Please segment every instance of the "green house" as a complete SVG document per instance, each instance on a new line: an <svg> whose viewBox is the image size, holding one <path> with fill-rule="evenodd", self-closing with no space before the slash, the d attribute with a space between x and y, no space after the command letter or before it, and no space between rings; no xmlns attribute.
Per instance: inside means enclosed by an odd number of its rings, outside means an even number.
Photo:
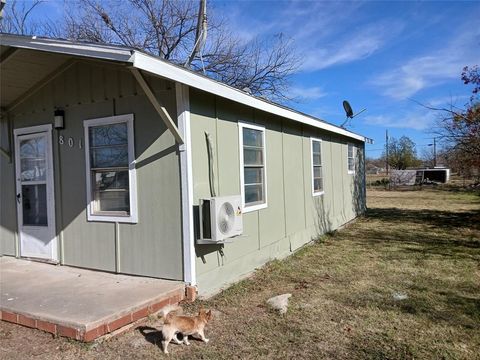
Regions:
<svg viewBox="0 0 480 360"><path fill-rule="evenodd" d="M210 295L245 276L269 260L286 256L310 241L349 222L365 210L364 144L367 138L321 120L251 95L137 50L124 47L2 34L0 38L1 119L0 128L0 180L1 196L0 219L0 250L3 255L110 272L177 280L198 287L200 295ZM207 241L203 227L218 221L228 228L229 215L241 219L236 235ZM238 199L238 204L217 217L201 199Z"/></svg>

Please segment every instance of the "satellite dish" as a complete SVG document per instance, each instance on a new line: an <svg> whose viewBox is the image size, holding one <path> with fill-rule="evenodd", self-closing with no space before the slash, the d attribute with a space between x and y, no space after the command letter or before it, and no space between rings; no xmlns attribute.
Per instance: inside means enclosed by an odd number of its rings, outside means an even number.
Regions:
<svg viewBox="0 0 480 360"><path fill-rule="evenodd" d="M343 103L343 107L345 111L346 115L346 120L342 123L340 127L344 128L348 121L366 110L367 109L362 109L361 111L356 114L354 114L354 113L351 106L347 100L344 100Z"/></svg>
<svg viewBox="0 0 480 360"><path fill-rule="evenodd" d="M353 118L353 111L348 101L346 100L344 100L343 103L343 105L346 115L347 118Z"/></svg>

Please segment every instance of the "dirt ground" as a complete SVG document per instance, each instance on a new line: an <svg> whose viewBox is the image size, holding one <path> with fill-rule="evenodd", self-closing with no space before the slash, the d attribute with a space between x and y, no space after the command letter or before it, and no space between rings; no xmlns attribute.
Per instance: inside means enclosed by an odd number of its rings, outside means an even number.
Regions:
<svg viewBox="0 0 480 360"><path fill-rule="evenodd" d="M0 359L141 359L150 358L195 359L288 359L480 359L480 195L469 192L435 189L425 189L421 191L368 191L368 213L353 224L306 247L284 261L274 261L260 270L252 277L233 286L210 300L187 305L185 311L191 314L201 306L214 309L215 317L206 332L211 342L192 341L190 346L170 344L170 356L163 355L159 346L161 323L151 318L146 325L101 343L84 344L0 321ZM264 304L269 297L286 292L293 294L287 314L281 317Z"/></svg>

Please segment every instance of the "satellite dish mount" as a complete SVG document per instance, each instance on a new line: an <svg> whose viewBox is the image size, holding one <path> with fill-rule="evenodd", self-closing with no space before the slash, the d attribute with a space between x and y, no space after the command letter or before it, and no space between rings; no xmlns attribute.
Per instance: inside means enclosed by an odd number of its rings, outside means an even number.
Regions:
<svg viewBox="0 0 480 360"><path fill-rule="evenodd" d="M343 103L343 107L345 111L346 115L346 120L342 123L340 127L345 128L347 123L347 122L363 112L367 110L366 109L362 109L362 110L355 114L354 113L351 106L347 100L344 100Z"/></svg>

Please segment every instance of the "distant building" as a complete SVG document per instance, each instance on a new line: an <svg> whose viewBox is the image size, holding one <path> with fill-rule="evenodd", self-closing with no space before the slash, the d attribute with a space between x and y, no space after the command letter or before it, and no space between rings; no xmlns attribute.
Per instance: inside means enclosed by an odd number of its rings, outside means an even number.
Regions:
<svg viewBox="0 0 480 360"><path fill-rule="evenodd" d="M396 185L416 185L426 183L445 183L449 182L450 178L450 169L441 167L442 168L437 167L435 168L423 168L419 169L397 170L392 170L391 174L390 179L391 184Z"/></svg>

